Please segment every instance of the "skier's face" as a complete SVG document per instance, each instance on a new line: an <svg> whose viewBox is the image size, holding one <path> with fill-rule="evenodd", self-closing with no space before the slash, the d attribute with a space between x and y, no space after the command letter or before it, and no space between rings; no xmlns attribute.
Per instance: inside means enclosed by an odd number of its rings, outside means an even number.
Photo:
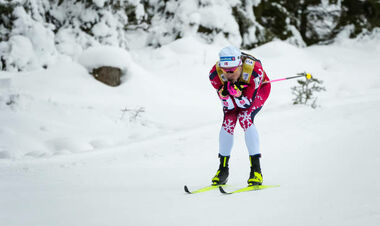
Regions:
<svg viewBox="0 0 380 226"><path fill-rule="evenodd" d="M242 66L237 66L239 67L227 68L221 68L223 72L227 79L231 81L236 82L240 76L242 68Z"/></svg>

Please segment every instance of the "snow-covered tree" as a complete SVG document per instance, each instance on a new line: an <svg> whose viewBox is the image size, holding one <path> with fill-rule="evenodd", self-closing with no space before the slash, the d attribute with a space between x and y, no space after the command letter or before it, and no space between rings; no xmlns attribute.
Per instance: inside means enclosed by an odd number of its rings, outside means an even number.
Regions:
<svg viewBox="0 0 380 226"><path fill-rule="evenodd" d="M304 46L331 42L343 30L348 31L350 36L354 37L359 34L372 31L375 27L380 27L380 2L376 0L361 1L351 0L283 0L279 1L271 0L11 0L0 0L0 66L2 70L14 71L31 70L42 67L47 67L55 61L57 55L62 54L76 59L83 49L98 45L116 46L127 49L148 46L159 47L180 38L191 35L199 37L210 43L220 40L226 40L232 44L247 49L252 48L275 39L285 40L298 46Z"/></svg>

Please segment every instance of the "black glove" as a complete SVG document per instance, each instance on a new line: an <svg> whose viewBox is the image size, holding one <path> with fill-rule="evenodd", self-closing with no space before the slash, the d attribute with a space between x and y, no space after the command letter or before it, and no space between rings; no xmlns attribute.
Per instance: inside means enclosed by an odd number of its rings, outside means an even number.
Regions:
<svg viewBox="0 0 380 226"><path fill-rule="evenodd" d="M245 88L249 86L244 82L238 81L233 84L241 91L243 91L244 87Z"/></svg>
<svg viewBox="0 0 380 226"><path fill-rule="evenodd" d="M228 99L229 93L227 87L227 82L225 82L223 86L220 87L218 91L219 97L223 100L224 100Z"/></svg>

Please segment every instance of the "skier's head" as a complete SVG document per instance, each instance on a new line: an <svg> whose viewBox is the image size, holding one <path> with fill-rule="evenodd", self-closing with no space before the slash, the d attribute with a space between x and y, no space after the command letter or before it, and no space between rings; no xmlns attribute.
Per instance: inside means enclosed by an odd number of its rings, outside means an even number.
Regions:
<svg viewBox="0 0 380 226"><path fill-rule="evenodd" d="M241 51L237 48L233 46L229 46L224 48L219 52L219 67L226 69L231 68L231 69L235 69L242 64L241 57Z"/></svg>
<svg viewBox="0 0 380 226"><path fill-rule="evenodd" d="M228 80L231 81L236 82L240 76L241 75L242 67L241 52L238 48L231 46L230 46L223 48L219 53L219 58L220 58L219 62L219 66L222 71Z"/></svg>

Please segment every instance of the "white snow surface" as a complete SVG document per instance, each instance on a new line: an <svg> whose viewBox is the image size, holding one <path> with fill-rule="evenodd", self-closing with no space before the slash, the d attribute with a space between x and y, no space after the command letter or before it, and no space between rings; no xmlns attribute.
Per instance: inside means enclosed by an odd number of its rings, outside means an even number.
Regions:
<svg viewBox="0 0 380 226"><path fill-rule="evenodd" d="M216 190L194 195L185 194L182 186L186 184L192 189L208 185L218 166L218 136L223 116L220 103L208 79L208 72L217 60L218 52L224 44L208 45L192 37L181 39L157 49L146 48L130 50L131 61L121 87L111 88L93 79L84 66L67 58L60 59L46 70L18 73L0 72L0 226L36 225L40 226L127 225L319 225L377 225L380 221L380 183L377 177L380 169L379 135L380 131L380 72L378 68L380 52L380 38L376 36L368 39L352 40L343 39L333 45L298 48L285 42L275 41L255 49L246 51L259 58L271 79L289 76L305 71L324 81L327 91L318 95L319 108L313 109L307 106L292 105L291 87L297 84L295 80L274 83L268 101L255 120L260 135L263 157L261 161L265 184L280 184L277 188L225 196ZM230 161L230 189L245 186L249 173L249 162L242 129L236 126L235 142Z"/></svg>

